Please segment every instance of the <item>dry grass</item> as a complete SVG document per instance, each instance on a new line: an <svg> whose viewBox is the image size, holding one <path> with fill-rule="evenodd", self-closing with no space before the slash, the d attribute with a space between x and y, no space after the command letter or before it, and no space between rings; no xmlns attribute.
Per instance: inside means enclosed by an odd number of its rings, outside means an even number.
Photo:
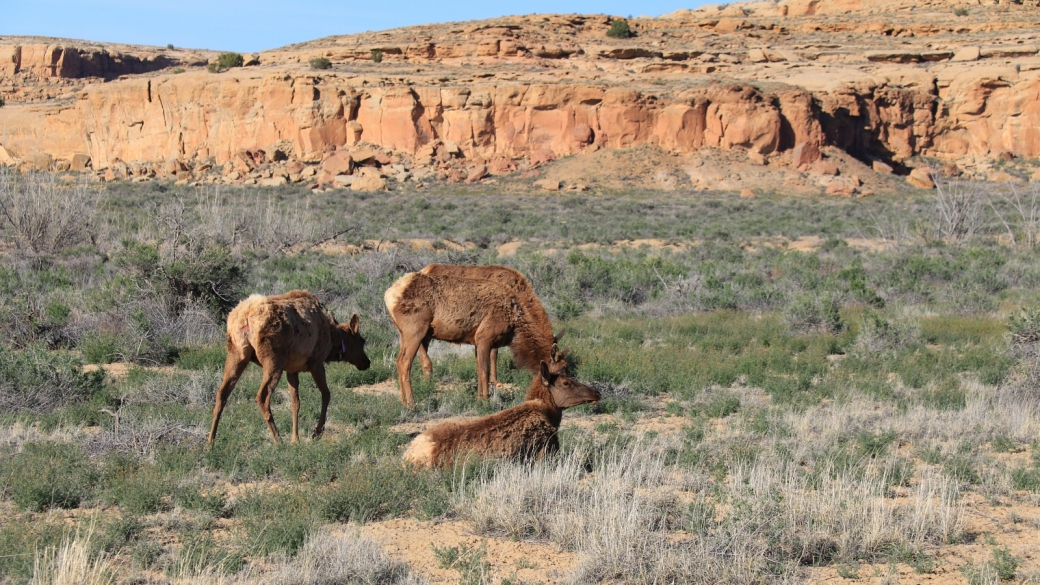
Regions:
<svg viewBox="0 0 1040 585"><path fill-rule="evenodd" d="M31 585L114 585L117 580L110 562L104 554L92 555L90 543L92 536L92 531L83 536L78 533L63 540L60 546L42 551L36 559Z"/></svg>

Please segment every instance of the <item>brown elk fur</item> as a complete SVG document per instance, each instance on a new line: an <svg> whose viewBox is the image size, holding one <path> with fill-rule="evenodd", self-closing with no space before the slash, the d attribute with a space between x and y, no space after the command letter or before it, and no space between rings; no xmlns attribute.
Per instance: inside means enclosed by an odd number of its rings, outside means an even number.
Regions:
<svg viewBox="0 0 1040 585"><path fill-rule="evenodd" d="M411 364L420 347L427 347L432 339L476 345L477 354L478 390L481 398L488 398L490 352L494 348L509 346L518 365L533 371L541 360L549 359L549 352L555 341L550 332L529 318L532 310L524 300L511 294L510 290L493 281L443 276L431 276L418 272L405 274L386 291L384 298L390 316L400 333L401 346L397 364L402 403L414 406L410 377Z"/></svg>
<svg viewBox="0 0 1040 585"><path fill-rule="evenodd" d="M528 309L528 313L531 323L545 335L553 336L549 317L528 281L520 272L508 267L496 265L485 265L473 266L438 264L430 264L420 272L432 276L443 276L473 279L487 279L503 286ZM497 373L498 348L493 348L490 355L490 385L500 386ZM432 371L432 363L424 346L420 345L418 352L424 375L430 375ZM563 333L554 337L557 342Z"/></svg>
<svg viewBox="0 0 1040 585"><path fill-rule="evenodd" d="M581 404L594 403L599 400L599 393L564 374L554 373L552 367L544 361L540 363L540 374L533 380L523 403L489 416L461 421L448 421L435 426L414 438L404 455L405 461L417 465L434 467L452 463L456 457L471 453L483 456L495 456L525 459L555 453L559 448L557 433L564 409Z"/></svg>
<svg viewBox="0 0 1040 585"><path fill-rule="evenodd" d="M235 385L250 362L260 365L265 373L256 399L275 443L279 441L279 434L270 410L270 399L284 371L289 382L292 412L292 443L298 442L299 372L310 372L322 396L321 412L313 436L319 437L324 429L330 393L326 380L324 363L328 361L347 361L363 371L371 365L364 351L365 340L359 335L359 317L354 313L349 324L338 324L310 292L297 290L275 296L253 295L240 303L228 316L227 355L223 380L218 390L208 442L212 444L216 434L220 416Z"/></svg>

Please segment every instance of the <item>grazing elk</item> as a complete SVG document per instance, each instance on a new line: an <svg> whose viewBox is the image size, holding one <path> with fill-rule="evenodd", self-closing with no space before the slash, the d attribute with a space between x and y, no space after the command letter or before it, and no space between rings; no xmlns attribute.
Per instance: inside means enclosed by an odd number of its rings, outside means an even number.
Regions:
<svg viewBox="0 0 1040 585"><path fill-rule="evenodd" d="M295 290L281 295L271 296L253 295L240 303L228 316L227 355L223 380L217 392L208 444L214 441L221 414L232 391L248 364L256 363L263 368L263 378L256 399L275 443L279 442L279 434L270 409L271 397L284 371L289 382L292 413L292 443L298 442L299 372L309 372L322 395L322 406L313 437L319 437L324 429L330 396L325 374L325 362L348 361L360 370L369 369L370 361L364 351L365 340L359 333L359 317L355 313L348 324L340 324L327 312L314 295L307 291Z"/></svg>
<svg viewBox="0 0 1040 585"><path fill-rule="evenodd" d="M539 313L530 307L529 299L519 298L505 287L493 281L431 275L416 272L404 275L385 292L384 298L390 317L400 333L401 344L397 365L402 402L410 407L414 405L410 376L411 365L420 347L427 349L432 339L476 345L479 397L487 399L489 394L490 351L495 348L509 346L517 366L536 372L540 361L548 359L550 350L556 341L548 325L532 318Z"/></svg>
<svg viewBox="0 0 1040 585"><path fill-rule="evenodd" d="M410 444L404 455L404 461L421 466L436 467L452 463L456 457L471 453L479 455L526 459L555 453L559 450L558 431L564 409L582 404L595 403L600 397L597 391L569 377L559 369L542 360L539 374L532 382L524 402L495 414L474 419L443 422L418 435Z"/></svg>
<svg viewBox="0 0 1040 585"><path fill-rule="evenodd" d="M505 287L516 299L521 299L528 312L530 320L540 329L552 336L551 324L547 314L528 281L520 272L508 267L496 265L485 265L473 266L438 264L430 264L420 272L432 276L444 276L471 279L483 279L495 282ZM490 384L497 387L501 385L497 375L498 348L493 348L490 355ZM420 345L418 352L424 375L432 374L432 364L425 345ZM554 341L559 341L563 334L562 332L554 337Z"/></svg>

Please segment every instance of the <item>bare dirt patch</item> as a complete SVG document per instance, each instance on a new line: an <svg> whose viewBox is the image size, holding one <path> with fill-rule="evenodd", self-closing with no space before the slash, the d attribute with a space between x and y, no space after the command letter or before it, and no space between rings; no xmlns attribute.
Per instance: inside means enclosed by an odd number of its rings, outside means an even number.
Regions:
<svg viewBox="0 0 1040 585"><path fill-rule="evenodd" d="M519 542L508 539L474 534L466 522L441 522L419 521L410 517L366 524L361 531L364 536L380 544L391 557L408 563L413 569L429 579L432 584L459 583L458 571L440 568L433 548L465 547L471 549L486 547L486 559L495 578L490 582L496 582L504 578L512 578L523 582L560 583L575 563L577 554L558 550L553 544L534 542Z"/></svg>

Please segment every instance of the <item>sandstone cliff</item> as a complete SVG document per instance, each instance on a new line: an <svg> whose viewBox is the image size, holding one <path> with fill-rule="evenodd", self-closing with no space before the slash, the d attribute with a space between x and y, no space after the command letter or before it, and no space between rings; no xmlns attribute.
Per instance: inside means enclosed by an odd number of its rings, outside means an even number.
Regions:
<svg viewBox="0 0 1040 585"><path fill-rule="evenodd" d="M145 164L172 175L201 161L246 173L256 165L241 152L276 147L290 158L316 164L335 150L363 142L414 157L414 166L434 165L455 157L501 170L515 169L517 161L539 162L577 153L651 145L685 154L706 147L743 150L760 163L803 169L820 159L820 147L833 146L862 161L901 169L921 156L954 162L963 170L985 172L994 158L1040 156L1040 11L1033 2L972 3L967 16L948 1L789 0L732 4L633 20L634 39L610 39L605 33L612 19L577 15L514 17L464 24L436 25L324 39L260 54L259 65L212 75L199 66L213 54L114 54L68 44L0 45L0 93L8 98L0 113L0 162L105 169ZM45 77L63 80L55 92L32 93ZM332 70L311 70L308 61L319 56L331 60Z"/></svg>

